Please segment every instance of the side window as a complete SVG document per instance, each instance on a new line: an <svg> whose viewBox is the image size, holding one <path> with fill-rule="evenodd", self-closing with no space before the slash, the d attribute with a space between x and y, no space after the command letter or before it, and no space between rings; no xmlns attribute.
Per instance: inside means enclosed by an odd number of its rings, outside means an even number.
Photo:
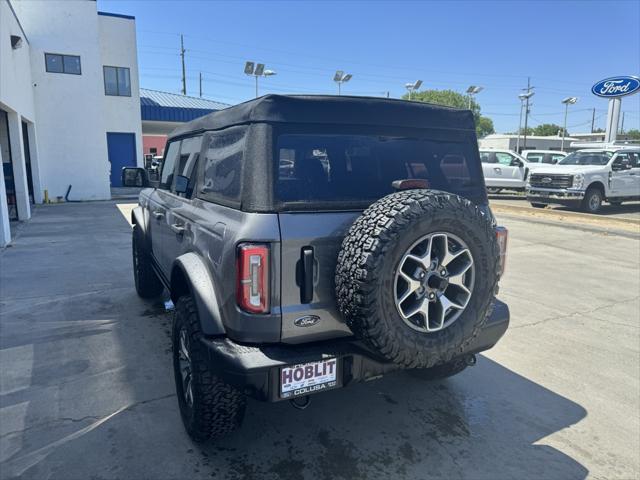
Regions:
<svg viewBox="0 0 640 480"><path fill-rule="evenodd" d="M178 194L187 198L190 198L192 194L195 182L196 173L195 165L197 164L200 153L202 142L202 136L184 138L181 143L180 153L175 171L177 175L187 178L187 191L183 193ZM172 191L176 191L172 185Z"/></svg>
<svg viewBox="0 0 640 480"><path fill-rule="evenodd" d="M480 156L482 164L483 163L495 163L492 161L491 154L488 152L480 152Z"/></svg>
<svg viewBox="0 0 640 480"><path fill-rule="evenodd" d="M630 163L632 168L640 168L640 153L636 152L630 152L629 155Z"/></svg>
<svg viewBox="0 0 640 480"><path fill-rule="evenodd" d="M505 153L500 152L496 152L495 157L496 155L497 163L498 163L505 166L510 166L514 158L512 155Z"/></svg>
<svg viewBox="0 0 640 480"><path fill-rule="evenodd" d="M172 186L175 168L180 149L180 141L173 141L168 146L163 164L159 188L169 190Z"/></svg>
<svg viewBox="0 0 640 480"><path fill-rule="evenodd" d="M209 134L206 138L206 148L203 160L204 162L202 180L198 196L209 201L224 200L239 201L241 192L241 177L245 144L246 127L235 127L219 132Z"/></svg>
<svg viewBox="0 0 640 480"><path fill-rule="evenodd" d="M528 162L539 163L543 163L544 161L544 154L540 153L529 153L526 158Z"/></svg>

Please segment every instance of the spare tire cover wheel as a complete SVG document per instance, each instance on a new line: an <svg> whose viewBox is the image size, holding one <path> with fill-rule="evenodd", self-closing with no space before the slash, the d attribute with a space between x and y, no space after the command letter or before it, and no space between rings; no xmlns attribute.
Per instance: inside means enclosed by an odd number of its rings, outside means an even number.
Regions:
<svg viewBox="0 0 640 480"><path fill-rule="evenodd" d="M374 203L354 222L343 242L336 269L336 291L339 308L347 323L356 335L389 360L408 367L428 367L449 361L458 355L477 336L490 312L498 276L498 248L492 221L469 201L449 193L426 190L410 190L391 194Z"/></svg>

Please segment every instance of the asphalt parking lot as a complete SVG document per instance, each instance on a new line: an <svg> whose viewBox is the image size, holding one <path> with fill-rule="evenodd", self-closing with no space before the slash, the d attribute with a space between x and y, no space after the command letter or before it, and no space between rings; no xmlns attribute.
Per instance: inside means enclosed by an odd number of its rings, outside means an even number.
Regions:
<svg viewBox="0 0 640 480"><path fill-rule="evenodd" d="M503 219L511 233L507 271L499 297L511 306L512 325L501 343L460 376L441 382L425 383L401 372L380 380L317 396L307 410L299 412L286 403L270 404L250 403L243 429L226 440L204 447L190 442L182 427L175 398L170 359L169 319L160 302L148 303L136 297L131 272L129 225L113 201L37 207L32 221L20 227L13 245L0 253L0 478L75 479L150 478L299 479L428 478L511 479L632 479L640 477L640 237L536 222L511 216Z"/></svg>

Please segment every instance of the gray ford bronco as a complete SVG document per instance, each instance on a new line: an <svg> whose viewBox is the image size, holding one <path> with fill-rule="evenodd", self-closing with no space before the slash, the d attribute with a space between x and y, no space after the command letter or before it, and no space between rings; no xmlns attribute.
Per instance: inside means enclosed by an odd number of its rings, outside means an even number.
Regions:
<svg viewBox="0 0 640 480"><path fill-rule="evenodd" d="M507 230L497 226L489 208L471 111L398 100L354 97L268 95L206 116L181 126L169 136L159 178L151 182L143 169L124 168L123 185L145 187L133 212L133 266L136 290L142 298L158 297L166 287L176 308L172 330L173 359L178 403L186 430L195 441L204 441L232 432L242 422L247 396L270 402L288 400L300 409L308 405L311 395L379 377L394 370L408 369L425 378L440 378L458 373L475 362L474 354L492 347L502 337L509 323L508 307L494 298L506 255Z"/></svg>

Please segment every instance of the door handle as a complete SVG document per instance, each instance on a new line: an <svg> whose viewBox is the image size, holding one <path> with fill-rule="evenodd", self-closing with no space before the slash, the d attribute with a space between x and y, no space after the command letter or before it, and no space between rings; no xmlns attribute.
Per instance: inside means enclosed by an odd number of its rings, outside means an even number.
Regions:
<svg viewBox="0 0 640 480"><path fill-rule="evenodd" d="M171 230L178 235L182 236L186 230L183 224L171 224L170 227Z"/></svg>
<svg viewBox="0 0 640 480"><path fill-rule="evenodd" d="M302 304L306 304L311 303L313 296L313 278L314 256L314 252L312 247L304 247L301 251L302 281L300 287L300 298Z"/></svg>
<svg viewBox="0 0 640 480"><path fill-rule="evenodd" d="M164 217L164 213L160 211L153 211L152 214L156 220L159 220L163 218Z"/></svg>
<svg viewBox="0 0 640 480"><path fill-rule="evenodd" d="M497 173L501 173L501 168L497 167L494 167L494 171Z"/></svg>

